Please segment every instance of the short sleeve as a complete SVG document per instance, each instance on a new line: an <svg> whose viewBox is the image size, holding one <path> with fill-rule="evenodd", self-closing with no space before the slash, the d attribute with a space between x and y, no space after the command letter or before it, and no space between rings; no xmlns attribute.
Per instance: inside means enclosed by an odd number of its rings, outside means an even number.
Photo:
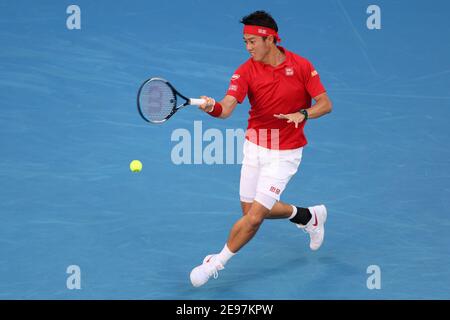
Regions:
<svg viewBox="0 0 450 320"><path fill-rule="evenodd" d="M248 91L248 84L245 66L241 65L235 72L232 76L230 80L230 83L226 94L235 97L238 102L238 103L242 103L246 96Z"/></svg>
<svg viewBox="0 0 450 320"><path fill-rule="evenodd" d="M305 86L307 91L311 97L315 97L327 91L325 89L321 82L319 73L317 71L312 64L312 63L305 59L305 63L302 68L302 75Z"/></svg>

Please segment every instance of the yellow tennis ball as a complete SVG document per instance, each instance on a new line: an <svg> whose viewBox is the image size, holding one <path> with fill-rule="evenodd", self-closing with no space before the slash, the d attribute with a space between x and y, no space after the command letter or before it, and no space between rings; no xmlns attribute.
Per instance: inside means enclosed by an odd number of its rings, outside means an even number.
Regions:
<svg viewBox="0 0 450 320"><path fill-rule="evenodd" d="M133 160L132 162L131 160L130 166L130 170L133 172L140 172L142 169L142 163L138 160Z"/></svg>

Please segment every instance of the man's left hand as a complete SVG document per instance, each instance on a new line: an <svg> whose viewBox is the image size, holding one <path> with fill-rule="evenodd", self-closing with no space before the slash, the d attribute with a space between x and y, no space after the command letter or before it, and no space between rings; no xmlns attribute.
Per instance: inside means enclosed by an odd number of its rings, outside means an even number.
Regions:
<svg viewBox="0 0 450 320"><path fill-rule="evenodd" d="M279 119L286 119L288 120L287 123L293 123L295 124L295 128L298 128L298 124L304 121L305 116L302 113L298 112L294 112L296 113L286 114L276 114L273 116Z"/></svg>

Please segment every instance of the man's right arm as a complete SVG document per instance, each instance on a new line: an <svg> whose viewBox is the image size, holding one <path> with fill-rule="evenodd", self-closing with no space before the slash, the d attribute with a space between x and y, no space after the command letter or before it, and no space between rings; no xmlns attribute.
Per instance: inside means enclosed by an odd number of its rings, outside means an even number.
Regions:
<svg viewBox="0 0 450 320"><path fill-rule="evenodd" d="M217 117L224 119L229 117L232 113L238 103L237 99L233 96L229 95L226 95L222 100L218 102L221 106L222 107L222 111L220 115ZM205 99L206 103L198 107L202 110L207 113L212 111L214 107L214 99L205 96L201 96L201 98Z"/></svg>
<svg viewBox="0 0 450 320"><path fill-rule="evenodd" d="M222 106L222 113L220 116L220 118L224 119L229 117L231 115L238 103L237 99L233 96L229 95L227 95L219 102Z"/></svg>

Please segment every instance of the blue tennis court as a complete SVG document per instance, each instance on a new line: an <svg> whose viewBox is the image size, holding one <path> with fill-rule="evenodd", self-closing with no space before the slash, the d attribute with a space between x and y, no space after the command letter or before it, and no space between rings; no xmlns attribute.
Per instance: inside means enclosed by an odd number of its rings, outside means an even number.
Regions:
<svg viewBox="0 0 450 320"><path fill-rule="evenodd" d="M449 3L445 1L362 1L326 0L314 2L274 1L219 2L202 0L184 1L45 1L33 2L20 0L0 2L0 299L449 299L450 271L450 126L450 42ZM174 164L172 133L184 129L191 134L192 145L200 143L203 151L210 142L196 135L195 125L201 122L202 131L221 132L246 128L249 106L248 99L225 121L212 118L193 107L184 109L163 125L149 125L139 117L136 107L136 93L143 80L156 75L167 79L189 97L207 95L222 99L234 70L249 57L242 41L241 17L258 9L268 10L277 21L283 46L313 61L335 107L330 115L308 123L305 131L309 141L299 171L283 194L282 201L309 206L323 202L328 208L325 243L318 252L309 251L307 235L286 220L266 220L254 239L229 262L218 278L199 288L192 287L188 274L206 255L222 249L232 225L240 216L239 189L240 164ZM81 10L81 29L68 30L66 7L75 3ZM381 29L367 29L367 7L376 3L381 10ZM379 266L381 289L368 289L368 266ZM69 290L67 267L79 266L81 288ZM141 173L130 172L129 163L136 158L144 164Z"/></svg>

